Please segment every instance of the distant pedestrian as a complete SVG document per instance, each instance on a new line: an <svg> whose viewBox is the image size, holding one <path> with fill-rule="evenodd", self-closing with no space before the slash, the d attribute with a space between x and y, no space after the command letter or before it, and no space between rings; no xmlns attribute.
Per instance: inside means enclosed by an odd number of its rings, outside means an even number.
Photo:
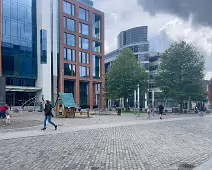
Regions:
<svg viewBox="0 0 212 170"><path fill-rule="evenodd" d="M159 109L160 119L162 119L162 116L164 108L162 104L157 108Z"/></svg>
<svg viewBox="0 0 212 170"><path fill-rule="evenodd" d="M55 130L57 130L57 125L54 124L51 120L52 116L53 118L52 109L52 104L51 106L50 101L46 100L45 108L44 111L45 115L44 124L44 128L41 130L46 130L46 121L49 120L47 121L55 127Z"/></svg>
<svg viewBox="0 0 212 170"><path fill-rule="evenodd" d="M202 117L204 116L203 111L204 113L204 106L202 105L200 105L199 110L199 116Z"/></svg>
<svg viewBox="0 0 212 170"><path fill-rule="evenodd" d="M149 105L147 110L148 118L149 119L150 119L150 115L152 111L152 109L151 105Z"/></svg>
<svg viewBox="0 0 212 170"><path fill-rule="evenodd" d="M8 107L7 104L5 105L0 107L0 118L5 119L6 117L6 112L8 111Z"/></svg>

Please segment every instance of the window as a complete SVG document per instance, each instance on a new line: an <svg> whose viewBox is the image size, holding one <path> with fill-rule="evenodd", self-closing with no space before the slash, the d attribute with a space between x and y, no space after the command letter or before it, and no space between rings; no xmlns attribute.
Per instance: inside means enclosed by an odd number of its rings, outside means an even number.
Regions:
<svg viewBox="0 0 212 170"><path fill-rule="evenodd" d="M80 78L86 78L87 77L86 74L86 67L82 66L80 66Z"/></svg>
<svg viewBox="0 0 212 170"><path fill-rule="evenodd" d="M64 32L64 44L67 44L67 33Z"/></svg>
<svg viewBox="0 0 212 170"><path fill-rule="evenodd" d="M90 30L89 25L81 23L79 23L79 30L80 34L83 34L89 36L89 32Z"/></svg>
<svg viewBox="0 0 212 170"><path fill-rule="evenodd" d="M75 26L76 28L75 20L68 18L67 19L67 29L73 32L75 32Z"/></svg>
<svg viewBox="0 0 212 170"><path fill-rule="evenodd" d="M87 77L90 78L90 67L87 67Z"/></svg>
<svg viewBox="0 0 212 170"><path fill-rule="evenodd" d="M97 39L100 39L101 37L101 16L96 14L93 14L93 37Z"/></svg>
<svg viewBox="0 0 212 170"><path fill-rule="evenodd" d="M76 36L72 34L68 34L67 40L67 44L70 46L75 46L76 42L75 37Z"/></svg>
<svg viewBox="0 0 212 170"><path fill-rule="evenodd" d="M83 8L80 8L79 14L79 18L86 21L89 21L89 11Z"/></svg>
<svg viewBox="0 0 212 170"><path fill-rule="evenodd" d="M89 45L90 47L90 43L89 39L84 38L80 37L79 38L79 47L86 50L89 50L90 49Z"/></svg>
<svg viewBox="0 0 212 170"><path fill-rule="evenodd" d="M64 1L63 2L63 12L70 15L75 16L75 5L74 5L68 2Z"/></svg>
<svg viewBox="0 0 212 170"><path fill-rule="evenodd" d="M99 56L93 55L93 78L96 79L100 79L101 64L101 60Z"/></svg>
<svg viewBox="0 0 212 170"><path fill-rule="evenodd" d="M67 58L67 48L64 48L64 60L68 59Z"/></svg>
<svg viewBox="0 0 212 170"><path fill-rule="evenodd" d="M70 49L64 48L64 60L67 60L76 62L76 51L72 49Z"/></svg>
<svg viewBox="0 0 212 170"><path fill-rule="evenodd" d="M100 53L101 51L101 43L93 41L93 52L97 52Z"/></svg>
<svg viewBox="0 0 212 170"><path fill-rule="evenodd" d="M67 27L67 20L65 16L64 18L64 29L68 28Z"/></svg>
<svg viewBox="0 0 212 170"><path fill-rule="evenodd" d="M39 37L41 37L40 41L41 47L41 64L46 64L47 62L47 31L45 30L41 30L40 32L41 36Z"/></svg>
<svg viewBox="0 0 212 170"><path fill-rule="evenodd" d="M69 76L76 76L76 65L72 64L69 64L65 63L64 66L64 75Z"/></svg>
<svg viewBox="0 0 212 170"><path fill-rule="evenodd" d="M79 52L79 62L85 64L90 64L90 54L88 53L83 52Z"/></svg>

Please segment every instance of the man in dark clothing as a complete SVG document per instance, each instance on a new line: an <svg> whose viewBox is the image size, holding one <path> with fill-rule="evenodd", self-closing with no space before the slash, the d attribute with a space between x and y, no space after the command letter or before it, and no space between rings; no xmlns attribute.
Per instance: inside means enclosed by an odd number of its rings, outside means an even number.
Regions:
<svg viewBox="0 0 212 170"><path fill-rule="evenodd" d="M51 106L50 101L47 100L46 102L44 111L45 115L44 124L44 128L41 130L46 130L46 121L49 120L47 121L55 127L55 130L57 130L57 125L56 125L51 121L52 115L53 117L52 110L52 104Z"/></svg>
<svg viewBox="0 0 212 170"><path fill-rule="evenodd" d="M164 108L162 105L162 104L158 107L159 109L160 119L162 119L162 116Z"/></svg>

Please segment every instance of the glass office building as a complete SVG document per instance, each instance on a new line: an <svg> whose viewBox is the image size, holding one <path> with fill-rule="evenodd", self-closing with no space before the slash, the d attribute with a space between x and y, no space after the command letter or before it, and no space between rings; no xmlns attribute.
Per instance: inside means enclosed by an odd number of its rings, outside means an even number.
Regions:
<svg viewBox="0 0 212 170"><path fill-rule="evenodd" d="M54 102L59 92L66 92L73 93L76 101L79 104L89 105L92 108L96 103L95 90L98 84L104 85L104 62L103 58L104 48L104 14L93 8L93 2L89 0L1 0L1 34L0 76L6 77L6 101L12 105L18 105L36 96L38 102L43 98ZM104 102L102 97L101 103Z"/></svg>

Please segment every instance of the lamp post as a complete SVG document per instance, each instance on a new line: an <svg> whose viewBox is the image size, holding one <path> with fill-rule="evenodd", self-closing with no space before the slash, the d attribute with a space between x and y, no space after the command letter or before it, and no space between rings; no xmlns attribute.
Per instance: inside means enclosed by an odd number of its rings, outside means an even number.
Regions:
<svg viewBox="0 0 212 170"><path fill-rule="evenodd" d="M134 90L134 114L136 114L136 90Z"/></svg>
<svg viewBox="0 0 212 170"><path fill-rule="evenodd" d="M138 117L140 117L140 94L139 96L140 90L139 85L137 85L137 89L138 101Z"/></svg>

